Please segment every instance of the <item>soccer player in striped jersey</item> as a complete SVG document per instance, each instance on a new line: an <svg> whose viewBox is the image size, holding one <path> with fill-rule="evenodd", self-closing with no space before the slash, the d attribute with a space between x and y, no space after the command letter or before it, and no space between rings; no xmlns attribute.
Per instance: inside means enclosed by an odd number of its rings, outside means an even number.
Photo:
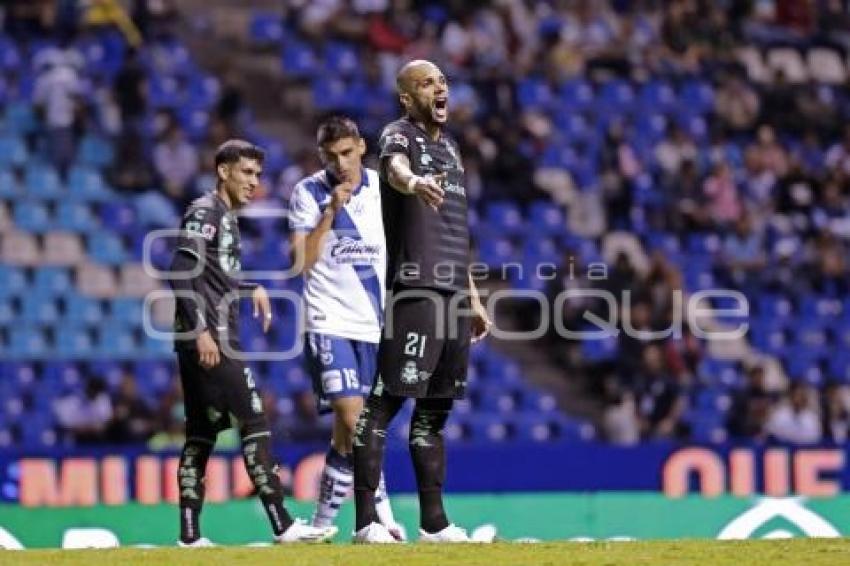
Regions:
<svg viewBox="0 0 850 566"><path fill-rule="evenodd" d="M291 197L289 214L294 266L303 273L306 328L306 358L321 411L333 410L334 418L331 445L327 453L313 525L321 528L332 525L343 502L351 492L353 484L352 443L354 427L363 406L363 399L369 393L377 367L377 348L381 336L385 290L386 252L378 174L362 166L362 160L366 147L355 123L345 117L330 117L317 130L317 144L324 168L300 181L296 186ZM397 540L404 540L404 529L395 523L382 474L375 496L379 520Z"/></svg>

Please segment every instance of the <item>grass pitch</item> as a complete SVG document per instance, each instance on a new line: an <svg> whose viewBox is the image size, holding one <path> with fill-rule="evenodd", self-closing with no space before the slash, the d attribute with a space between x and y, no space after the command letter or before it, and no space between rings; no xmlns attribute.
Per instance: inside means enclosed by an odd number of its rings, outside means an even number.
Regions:
<svg viewBox="0 0 850 566"><path fill-rule="evenodd" d="M201 549L154 548L150 549L128 548L109 550L46 550L0 551L0 563L7 565L86 565L97 564L148 565L154 564L216 566L268 564L302 566L479 566L551 566L568 564L572 566L786 566L837 566L850 564L850 539L791 539L786 540L734 541L701 540L579 543L575 542L540 543L535 544L499 543L488 545L448 545L436 546L413 544L395 546L309 545L258 548L226 547Z"/></svg>

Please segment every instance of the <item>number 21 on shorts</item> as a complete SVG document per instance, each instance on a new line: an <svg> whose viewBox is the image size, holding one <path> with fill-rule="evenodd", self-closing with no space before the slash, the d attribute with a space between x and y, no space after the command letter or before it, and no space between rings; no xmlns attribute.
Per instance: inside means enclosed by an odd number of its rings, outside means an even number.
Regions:
<svg viewBox="0 0 850 566"><path fill-rule="evenodd" d="M407 332L406 341L404 351L405 355L413 357L423 358L427 335L423 335L413 332Z"/></svg>

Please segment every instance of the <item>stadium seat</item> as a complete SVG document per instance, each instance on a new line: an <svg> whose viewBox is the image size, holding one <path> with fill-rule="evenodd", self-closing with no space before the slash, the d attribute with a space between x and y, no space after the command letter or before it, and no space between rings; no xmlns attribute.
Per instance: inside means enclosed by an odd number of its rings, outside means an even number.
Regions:
<svg viewBox="0 0 850 566"><path fill-rule="evenodd" d="M799 50L789 47L773 47L768 50L766 58L767 66L772 72L782 71L787 81L794 84L799 84L808 80L808 70L806 65Z"/></svg>
<svg viewBox="0 0 850 566"><path fill-rule="evenodd" d="M249 36L252 42L255 47L267 47L280 45L284 35L283 21L279 14L259 11L254 11L251 15L251 19L249 23Z"/></svg>
<svg viewBox="0 0 850 566"><path fill-rule="evenodd" d="M487 203L486 210L486 220L491 228L503 234L510 235L514 235L519 233L524 229L524 224L522 214L518 206L512 202L504 201L496 201Z"/></svg>
<svg viewBox="0 0 850 566"><path fill-rule="evenodd" d="M559 90L561 105L568 110L587 110L591 108L594 102L595 97L593 88L589 82L583 79L573 79L563 83Z"/></svg>
<svg viewBox="0 0 850 566"><path fill-rule="evenodd" d="M108 266L90 263L85 263L77 268L76 278L78 290L81 294L96 298L109 298L114 297L117 293L117 282L116 275L113 269Z"/></svg>
<svg viewBox="0 0 850 566"><path fill-rule="evenodd" d="M43 261L45 265L54 266L70 266L75 265L83 261L85 254L82 242L78 235L68 232L52 231L45 234L43 238L44 242L44 250Z"/></svg>
<svg viewBox="0 0 850 566"><path fill-rule="evenodd" d="M111 142L105 138L94 135L85 135L81 141L78 148L78 152L76 160L79 164L86 167L103 168L111 164L114 157L114 149Z"/></svg>
<svg viewBox="0 0 850 566"><path fill-rule="evenodd" d="M64 323L57 327L54 334L53 348L56 356L65 359L86 359L94 353L94 345L92 335L85 326L81 326Z"/></svg>
<svg viewBox="0 0 850 566"><path fill-rule="evenodd" d="M42 264L41 248L35 235L29 233L17 231L10 231L5 234L0 242L0 262L4 262L8 264L22 266L30 266Z"/></svg>
<svg viewBox="0 0 850 566"><path fill-rule="evenodd" d="M284 43L282 53L282 68L285 74L293 78L308 78L316 75L320 71L316 55L312 48L307 44L291 38Z"/></svg>
<svg viewBox="0 0 850 566"><path fill-rule="evenodd" d="M104 319L103 307L100 300L80 295L75 293L72 293L63 298L63 315L64 319L73 324L84 324L95 325L100 323Z"/></svg>
<svg viewBox="0 0 850 566"><path fill-rule="evenodd" d="M546 111L553 103L554 98L551 88L546 80L539 78L533 77L519 80L517 86L517 102L522 110L526 111L531 110Z"/></svg>
<svg viewBox="0 0 850 566"><path fill-rule="evenodd" d="M49 295L30 292L21 298L21 305L20 314L22 321L26 323L45 324L55 323L59 320L60 314L57 302Z"/></svg>
<svg viewBox="0 0 850 566"><path fill-rule="evenodd" d="M676 93L670 85L666 82L658 80L650 80L641 87L639 98L640 105L644 108L651 108L663 112L669 112L675 110L677 103L677 97Z"/></svg>
<svg viewBox="0 0 850 566"><path fill-rule="evenodd" d="M19 167L25 164L28 158L28 154L24 140L20 137L8 134L0 134L0 167Z"/></svg>
<svg viewBox="0 0 850 566"><path fill-rule="evenodd" d="M57 205L55 215L56 226L64 230L71 232L84 233L95 230L99 227L99 222L88 204L72 201L60 201Z"/></svg>
<svg viewBox="0 0 850 566"><path fill-rule="evenodd" d="M324 48L324 64L325 70L328 74L344 77L349 77L357 73L360 68L360 63L357 52L356 47L352 44L344 42L333 41L326 44Z"/></svg>
<svg viewBox="0 0 850 566"><path fill-rule="evenodd" d="M840 53L833 49L825 47L812 47L807 50L806 59L808 75L811 79L820 83L835 85L839 85L844 83L847 77L847 70L845 66Z"/></svg>
<svg viewBox="0 0 850 566"><path fill-rule="evenodd" d="M0 263L0 281L2 281L2 285L0 285L0 297L13 297L21 294L25 292L29 284L25 270L22 268Z"/></svg>
<svg viewBox="0 0 850 566"><path fill-rule="evenodd" d="M13 220L17 228L27 232L42 234L52 227L52 221L48 206L42 202L26 200L16 203L14 209Z"/></svg>
<svg viewBox="0 0 850 566"><path fill-rule="evenodd" d="M24 182L28 197L38 199L56 199L62 197L64 193L63 187L57 171L51 166L44 164L36 164L28 167L25 173Z"/></svg>
<svg viewBox="0 0 850 566"><path fill-rule="evenodd" d="M538 200L532 203L529 207L528 222L535 232L557 236L562 236L567 232L566 223L563 211L560 206L549 201Z"/></svg>
<svg viewBox="0 0 850 566"><path fill-rule="evenodd" d="M6 198L13 200L22 196L22 191L13 171L9 168L3 167L5 168L0 168L0 198Z"/></svg>
<svg viewBox="0 0 850 566"><path fill-rule="evenodd" d="M36 326L28 325L16 325L8 330L9 336L9 342L7 352L10 359L34 359L43 357L49 352L48 344L45 336L42 330Z"/></svg>
<svg viewBox="0 0 850 566"><path fill-rule="evenodd" d="M126 263L128 257L123 243L120 238L112 233L104 231L101 231L90 234L87 238L87 253L92 260L100 264L117 266Z"/></svg>
<svg viewBox="0 0 850 566"><path fill-rule="evenodd" d="M34 271L34 292L50 295L62 295L70 292L73 288L73 283L69 272L67 269L59 267L37 267Z"/></svg>

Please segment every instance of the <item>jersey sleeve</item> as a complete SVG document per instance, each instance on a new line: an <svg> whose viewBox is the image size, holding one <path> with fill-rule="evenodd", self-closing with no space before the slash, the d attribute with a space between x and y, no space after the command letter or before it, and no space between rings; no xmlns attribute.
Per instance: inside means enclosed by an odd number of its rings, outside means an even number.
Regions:
<svg viewBox="0 0 850 566"><path fill-rule="evenodd" d="M219 213L212 208L201 207L188 210L182 221L176 246L176 251L185 251L199 259L203 258L205 247L215 241L218 234L218 228L220 221Z"/></svg>
<svg viewBox="0 0 850 566"><path fill-rule="evenodd" d="M294 232L310 232L317 226L321 218L321 210L319 205L316 200L307 188L302 184L297 184L290 198L289 207L289 221L290 229Z"/></svg>
<svg viewBox="0 0 850 566"><path fill-rule="evenodd" d="M379 142L380 152L380 160L394 154L403 154L410 157L414 146L411 133L407 131L398 124L391 124L384 129Z"/></svg>

